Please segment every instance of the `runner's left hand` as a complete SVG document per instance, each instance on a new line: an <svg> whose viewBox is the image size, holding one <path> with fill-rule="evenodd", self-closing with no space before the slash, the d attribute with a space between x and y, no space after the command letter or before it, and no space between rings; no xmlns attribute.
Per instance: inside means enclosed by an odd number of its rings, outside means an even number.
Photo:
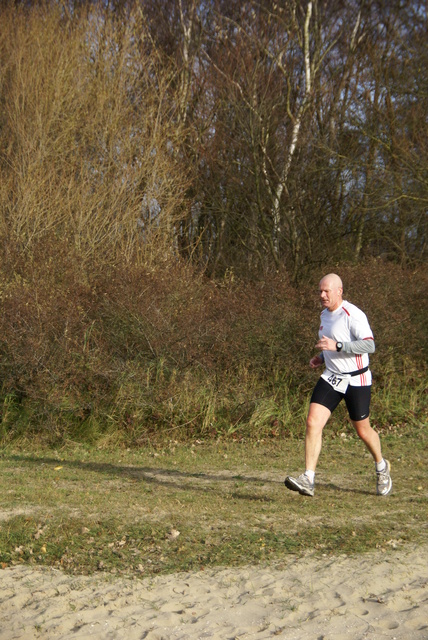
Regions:
<svg viewBox="0 0 428 640"><path fill-rule="evenodd" d="M323 351L336 351L336 341L323 335L322 337L315 346L315 348L320 350Z"/></svg>

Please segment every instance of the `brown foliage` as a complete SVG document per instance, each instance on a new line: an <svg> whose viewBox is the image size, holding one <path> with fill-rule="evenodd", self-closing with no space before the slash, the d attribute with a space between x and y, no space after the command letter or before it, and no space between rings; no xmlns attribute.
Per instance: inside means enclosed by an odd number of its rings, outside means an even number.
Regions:
<svg viewBox="0 0 428 640"><path fill-rule="evenodd" d="M0 148L2 152L0 167L0 234L9 243L28 250L42 237L55 235L68 239L86 261L96 255L105 262L115 262L117 254L128 259L149 261L174 251L173 230L183 205L188 173L177 153L177 130L171 118L171 110L165 95L169 70L158 73L155 53L149 58L139 51L138 43L148 37L138 12L130 16L127 23L118 28L113 15L94 8L68 15L58 6L50 4L26 9L1 8L2 31L0 36L1 106Z"/></svg>
<svg viewBox="0 0 428 640"><path fill-rule="evenodd" d="M163 429L166 419L170 428L175 425L174 415L162 418L162 404L190 389L194 397L191 412L198 413L197 398L204 389L225 398L244 398L244 402L254 402L246 378L256 379L259 392L266 397L275 392L286 392L305 399L314 379L306 363L314 353L320 308L317 299L318 274L297 289L283 273L259 282L242 282L231 277L215 283L180 262L171 262L158 269L122 263L106 268L95 264L83 266L78 254L64 243L52 244L39 243L30 257L22 253L3 252L0 272L2 311L0 318L2 397L19 396L22 408L30 412L34 428L68 429L70 424L83 424L91 415L101 422L114 413L116 426L125 428L132 416L141 430ZM345 286L345 296L366 310L375 334L377 350L372 359L374 373L380 382L392 354L398 370L406 360L421 372L426 347L422 292L427 284L427 276L374 261L359 269L344 265L340 270ZM193 430L201 429L190 416ZM235 411L233 400L227 412Z"/></svg>

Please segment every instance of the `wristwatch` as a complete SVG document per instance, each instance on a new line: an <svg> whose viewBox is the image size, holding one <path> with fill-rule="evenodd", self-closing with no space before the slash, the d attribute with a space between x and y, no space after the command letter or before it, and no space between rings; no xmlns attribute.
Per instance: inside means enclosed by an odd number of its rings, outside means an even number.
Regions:
<svg viewBox="0 0 428 640"><path fill-rule="evenodd" d="M336 349L339 353L341 351L343 347L343 343L341 342L337 342L336 345Z"/></svg>

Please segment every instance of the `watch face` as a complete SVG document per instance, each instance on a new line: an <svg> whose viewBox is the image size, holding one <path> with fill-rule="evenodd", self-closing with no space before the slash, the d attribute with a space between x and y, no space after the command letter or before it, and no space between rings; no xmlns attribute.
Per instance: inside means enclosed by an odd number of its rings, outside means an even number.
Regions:
<svg viewBox="0 0 428 640"><path fill-rule="evenodd" d="M337 351L340 351L342 349L343 345L341 342L337 342L337 346L336 347Z"/></svg>

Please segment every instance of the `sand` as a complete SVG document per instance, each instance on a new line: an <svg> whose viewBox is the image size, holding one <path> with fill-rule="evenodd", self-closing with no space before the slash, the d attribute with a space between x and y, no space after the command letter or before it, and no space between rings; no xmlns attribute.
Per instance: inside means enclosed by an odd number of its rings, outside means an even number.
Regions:
<svg viewBox="0 0 428 640"><path fill-rule="evenodd" d="M428 547L404 547L355 557L338 556L291 558L279 568L251 567L236 569L227 568L151 578L125 579L102 574L94 576L70 576L59 570L18 565L0 570L0 640L47 638L57 640L95 638L103 639L190 640L202 639L235 640L282 638L289 640L399 639L412 640L428 640Z"/></svg>

